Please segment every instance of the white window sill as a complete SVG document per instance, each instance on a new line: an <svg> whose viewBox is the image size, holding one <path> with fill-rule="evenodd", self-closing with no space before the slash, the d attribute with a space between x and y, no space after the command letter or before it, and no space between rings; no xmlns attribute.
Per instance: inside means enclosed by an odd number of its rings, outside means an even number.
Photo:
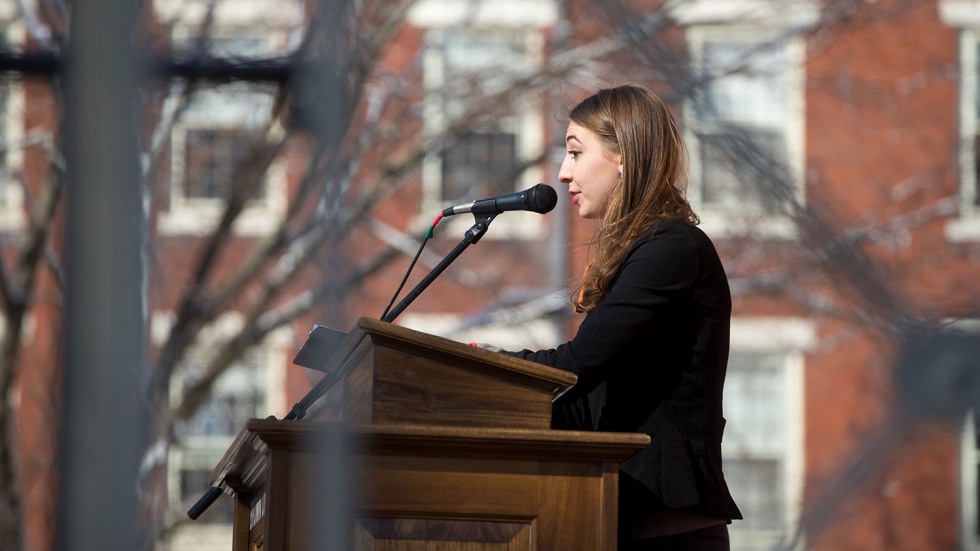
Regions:
<svg viewBox="0 0 980 551"><path fill-rule="evenodd" d="M951 242L980 242L980 217L976 218L961 218L953 220L947 223L945 229L946 238Z"/></svg>
<svg viewBox="0 0 980 551"><path fill-rule="evenodd" d="M295 24L303 18L303 4L299 2L283 2L279 0L236 0L236 2L218 2L214 7L214 17L219 25L240 24L276 24L280 25ZM209 4L193 0L159 0L153 4L157 15L164 19L182 21L190 23L203 21L208 14Z"/></svg>
<svg viewBox="0 0 980 551"><path fill-rule="evenodd" d="M409 11L408 21L415 26L429 28L451 27L466 24L511 27L542 27L555 24L558 20L558 11L554 2L546 0L497 0L493 3L483 2L474 4L465 0L422 0L415 3Z"/></svg>
<svg viewBox="0 0 980 551"><path fill-rule="evenodd" d="M670 14L680 25L695 25L743 23L770 25L780 27L794 27L798 28L811 27L819 21L820 10L816 3L809 0L782 0L776 3L769 0L744 0L736 2L725 0L673 0L666 5Z"/></svg>
<svg viewBox="0 0 980 551"><path fill-rule="evenodd" d="M220 221L221 214L220 210L207 208L189 208L176 208L161 214L158 220L158 231L163 235L188 235L201 236L206 235L214 231ZM271 234L281 223L281 213L272 208L251 208L241 213L233 225L232 231L236 236L251 237L259 237Z"/></svg>
<svg viewBox="0 0 980 551"><path fill-rule="evenodd" d="M714 238L724 238L747 237L763 239L796 240L799 236L798 230L791 219L774 215L758 215L750 217L708 212L700 215L701 221L700 227L705 233Z"/></svg>
<svg viewBox="0 0 980 551"><path fill-rule="evenodd" d="M176 527L166 541L160 545L157 549L168 550L195 551L211 551L217 549L229 549L232 545L232 536L233 532L231 524L217 523L219 524L187 524Z"/></svg>
<svg viewBox="0 0 980 551"><path fill-rule="evenodd" d="M939 12L941 20L949 26L962 28L975 26L980 24L980 5L974 0L941 0L939 7Z"/></svg>
<svg viewBox="0 0 980 551"><path fill-rule="evenodd" d="M490 323L472 327L462 325L465 316L451 313L414 313L406 312L397 320L398 324L409 328L443 337L460 343L475 342L489 343L507 350L535 349L553 347L562 338L554 323L546 319L525 320L518 323Z"/></svg>
<svg viewBox="0 0 980 551"><path fill-rule="evenodd" d="M26 228L27 220L25 214L21 208L10 208L0 207L0 231L11 231L22 230Z"/></svg>

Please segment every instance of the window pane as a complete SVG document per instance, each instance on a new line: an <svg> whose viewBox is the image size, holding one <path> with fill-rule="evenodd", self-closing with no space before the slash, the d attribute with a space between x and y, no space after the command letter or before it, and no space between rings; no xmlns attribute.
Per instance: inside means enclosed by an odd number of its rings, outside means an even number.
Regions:
<svg viewBox="0 0 980 551"><path fill-rule="evenodd" d="M13 186L19 185L11 171L8 162L10 148L20 146L17 144L12 144L8 141L10 125L18 124L16 114L11 112L8 101L14 81L9 75L0 76L0 207L15 206L10 204Z"/></svg>
<svg viewBox="0 0 980 551"><path fill-rule="evenodd" d="M970 415L972 415L973 440L974 448L976 448L972 451L980 451L980 416L977 411L973 411Z"/></svg>
<svg viewBox="0 0 980 551"><path fill-rule="evenodd" d="M0 208L11 206L11 188L19 183L14 179L14 175L9 173L9 168L7 164L9 153L11 147L18 147L18 144L8 143L10 125L20 124L17 120L18 114L12 112L8 102L11 90L16 81L12 73L0 74ZM0 49L9 50L10 46L8 42L5 29L0 29Z"/></svg>
<svg viewBox="0 0 980 551"><path fill-rule="evenodd" d="M735 122L755 126L782 127L788 115L786 73L788 64L783 48L778 44L758 42L706 42L702 51L703 73L708 82L705 100L699 111L701 123L722 121Z"/></svg>
<svg viewBox="0 0 980 551"><path fill-rule="evenodd" d="M446 91L457 96L464 102L475 93L490 94L503 92L513 85L514 77L519 71L526 70L526 56L520 34L505 33L453 32L446 35L443 46L444 60L445 82L453 84Z"/></svg>
<svg viewBox="0 0 980 551"><path fill-rule="evenodd" d="M184 186L184 196L193 199L221 199L227 197L236 181L236 171L246 152L246 141L244 132L238 129L193 129L187 131L185 141L185 160L186 166ZM250 199L256 199L256 193L252 192Z"/></svg>
<svg viewBox="0 0 980 551"><path fill-rule="evenodd" d="M748 204L759 206L766 212L774 212L780 204L781 190L772 186L788 176L777 161L786 158L786 150L782 134L770 131L746 128L729 127L722 133L701 135L702 202L707 205L733 209Z"/></svg>
<svg viewBox="0 0 980 551"><path fill-rule="evenodd" d="M725 384L724 411L729 422L725 435L726 450L742 456L780 457L786 453L786 415L787 405L785 399L785 373L781 366L782 354L772 354L732 352Z"/></svg>
<svg viewBox="0 0 980 551"><path fill-rule="evenodd" d="M980 43L975 45L975 52L974 52L976 61L972 69L975 76L980 75ZM980 86L974 86L974 102L975 116L980 117Z"/></svg>
<svg viewBox="0 0 980 551"><path fill-rule="evenodd" d="M779 536L787 526L790 506L787 497L791 482L787 478L786 468L788 456L789 407L786 389L786 355L781 352L762 352L733 350L730 357L724 397L724 413L728 421L724 437L724 468L726 480L745 519L732 525L732 535L765 532L769 532L771 536Z"/></svg>
<svg viewBox="0 0 980 551"><path fill-rule="evenodd" d="M974 494L975 505L973 522L975 535L980 539L980 492L975 489ZM977 480L980 481L980 464L975 465Z"/></svg>
<svg viewBox="0 0 980 551"><path fill-rule="evenodd" d="M445 121L457 122L469 130L456 138L456 142L444 151L441 160L441 202L458 202L515 191L518 165L518 132L519 108L511 103L507 93L512 87L516 73L526 70L528 63L524 32L480 31L457 29L438 35L442 61L439 105Z"/></svg>
<svg viewBox="0 0 980 551"><path fill-rule="evenodd" d="M464 135L456 144L445 151L443 161L443 199L450 202L493 196L514 191L516 174L516 136L508 133L477 133L471 132Z"/></svg>
<svg viewBox="0 0 980 551"><path fill-rule="evenodd" d="M792 179L789 169L786 135L786 126L790 113L789 105L788 62L786 51L781 43L762 42L708 41L702 47L702 73L706 82L704 90L694 107L700 149L701 199L704 205L730 211L747 209L774 213L781 203L792 196L785 187Z"/></svg>
<svg viewBox="0 0 980 551"><path fill-rule="evenodd" d="M782 490L783 484L780 460L726 460L724 467L726 480L744 518L733 525L733 531L756 531L760 530L777 531L782 529L786 521L785 517L787 506L784 502Z"/></svg>
<svg viewBox="0 0 980 551"><path fill-rule="evenodd" d="M266 416L263 410L265 404L264 371L255 354L247 356L238 364L227 369L214 383L206 401L188 422L175 431L181 436L223 438L227 439L236 436L247 419ZM204 353L199 352L187 361L182 384L176 388L178 392L191 386L202 374L207 365L207 358Z"/></svg>
<svg viewBox="0 0 980 551"><path fill-rule="evenodd" d="M974 136L973 158L974 170L974 189L973 206L980 206L980 135Z"/></svg>

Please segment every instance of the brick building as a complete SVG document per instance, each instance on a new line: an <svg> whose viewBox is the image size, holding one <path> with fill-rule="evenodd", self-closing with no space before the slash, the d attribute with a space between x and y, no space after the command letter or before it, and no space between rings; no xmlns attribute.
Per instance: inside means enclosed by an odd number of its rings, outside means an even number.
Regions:
<svg viewBox="0 0 980 551"><path fill-rule="evenodd" d="M980 188L978 184L980 5L968 0L813 1L717 0L602 2L419 0L379 53L354 118L351 135L372 136L354 163L330 166L350 176L338 180L314 171L313 176L345 190L339 198L325 191L295 213L289 203L301 190L315 143L287 127L269 130L289 136L236 223L206 286L212 300L284 218L295 228L337 205L347 205L374 184L388 184L373 207L286 279L289 292L267 303L269 312L281 313L329 280L313 306L264 333L217 382L203 408L173 427L178 439L160 472L168 491L155 508L177 519L205 486L208 473L245 418L284 414L316 379L289 361L313 322L346 329L360 316L379 317L431 220L447 205L522 189L539 182L556 184L566 106L599 86L642 81L664 96L684 129L691 161L689 196L724 259L733 289L732 352L726 394L725 472L746 519L732 525L733 549L980 549L980 454L972 414L958 408L952 417L922 419L912 414L940 404L919 390L934 382L944 390L935 365L916 362L905 379L897 377L911 319L969 333L980 319ZM563 198L552 214L507 213L398 319L399 323L461 341L480 340L509 348L548 347L573 333L577 318L566 307L568 288L585 262L592 227L576 217ZM158 89L160 120L180 106L150 186L149 341L154 355L164 350L201 253L222 212L224 193L251 137L277 122L265 116L276 96L260 86L228 84L204 89L184 108L174 88ZM28 550L50 549L56 396L50 393L58 340L57 301L34 301L14 389ZM27 147L7 150L0 190L0 232L17 237L26 231L25 203L51 174L44 136L56 128L48 84L30 79L4 87L4 139ZM269 12L261 0L240 1L218 9L209 33L214 51L263 57L296 49L309 13L300 3ZM255 283L211 320L181 360L167 386L173 401L194 384L224 341L248 326L261 284ZM173 52L190 52L206 13L198 3L156 0L153 9ZM230 532L221 503L202 520L175 528L163 545L175 549L227 548ZM410 284L457 244L470 220L461 216L441 221ZM8 43L31 42L27 25L10 9L0 11ZM366 7L362 31L380 32L384 16ZM41 270L37 289L59 294L52 271ZM268 263L266 282L285 267L279 256Z"/></svg>

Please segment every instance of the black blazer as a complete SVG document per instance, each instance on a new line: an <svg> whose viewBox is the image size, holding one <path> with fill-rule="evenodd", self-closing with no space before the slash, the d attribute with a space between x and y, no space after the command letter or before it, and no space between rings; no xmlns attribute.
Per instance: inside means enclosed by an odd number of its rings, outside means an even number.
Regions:
<svg viewBox="0 0 980 551"><path fill-rule="evenodd" d="M640 509L697 507L708 517L728 519L743 518L730 494L722 473L721 442L725 421L722 415L722 393L728 360L731 299L726 273L709 238L697 227L681 221L668 221L643 236L630 250L608 296L604 297L583 321L574 339L551 350L508 352L519 357L575 373L579 377L576 385L555 402L553 428L647 433L652 444L623 463L620 471L647 489L650 503L636 504Z"/></svg>

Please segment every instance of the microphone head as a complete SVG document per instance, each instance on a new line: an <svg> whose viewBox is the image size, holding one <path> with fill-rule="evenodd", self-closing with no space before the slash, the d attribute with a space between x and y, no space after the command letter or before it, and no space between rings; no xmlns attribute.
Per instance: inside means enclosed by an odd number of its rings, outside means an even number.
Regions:
<svg viewBox="0 0 980 551"><path fill-rule="evenodd" d="M543 214L552 211L557 204L558 198L557 193L553 187L540 183L529 189L524 201L526 210Z"/></svg>

